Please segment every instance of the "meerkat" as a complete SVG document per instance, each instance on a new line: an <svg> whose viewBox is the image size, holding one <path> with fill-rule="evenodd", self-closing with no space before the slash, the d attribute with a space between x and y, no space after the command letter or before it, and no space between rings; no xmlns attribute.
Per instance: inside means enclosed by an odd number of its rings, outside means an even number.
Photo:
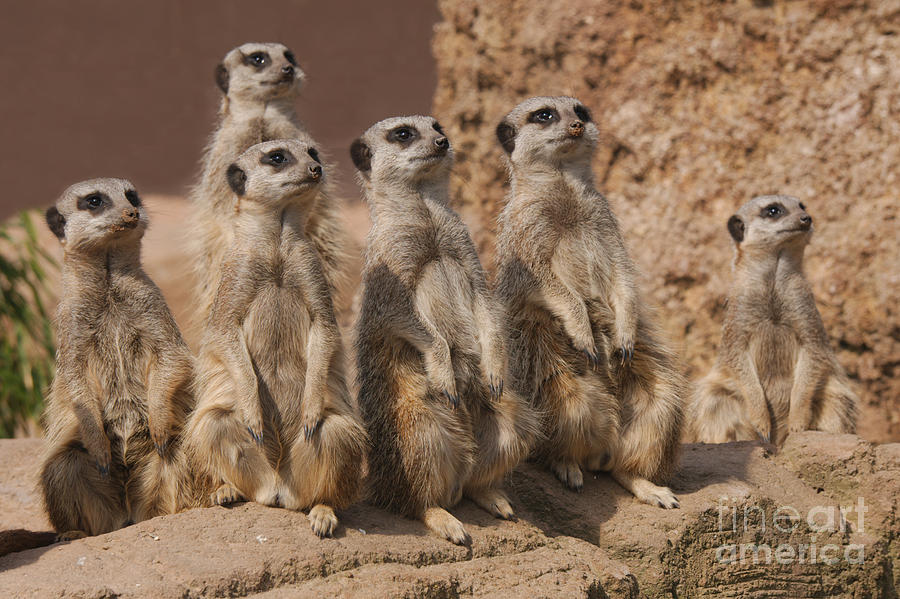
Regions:
<svg viewBox="0 0 900 599"><path fill-rule="evenodd" d="M462 523L448 512L464 495L498 518L511 519L514 512L502 487L502 478L527 455L538 424L526 403L505 385L507 365L499 306L488 287L476 250L464 223L449 206L448 180L453 156L448 139L434 118L423 116L394 117L376 123L351 145L351 155L370 207L373 224L368 236L362 305L357 325L358 402L370 437L369 468L370 493L373 503L421 520L436 534L460 545L471 541Z"/></svg>
<svg viewBox="0 0 900 599"><path fill-rule="evenodd" d="M226 170L245 150L258 143L275 139L302 138L312 147L317 145L298 121L294 106L305 77L292 52L280 43L247 43L229 51L215 70L215 80L223 95L220 110L220 121L204 157L200 183L192 190L191 200L194 207L193 222L190 230L199 295L196 323L202 325L209 313L217 290L223 259L231 245L235 212L234 195L227 184ZM339 290L344 282L346 235L340 216L339 205L328 185L321 187L307 220L306 237L311 240L319 255L325 277L334 290Z"/></svg>
<svg viewBox="0 0 900 599"><path fill-rule="evenodd" d="M326 176L315 148L303 140L274 140L250 147L227 169L226 177L236 203L232 246L224 258L220 282L206 326L198 360L197 407L190 420L186 437L191 464L211 486L203 504L225 504L242 498L295 510L308 509L311 527L318 536L331 536L338 522L334 510L352 504L359 490L366 439L364 429L353 407L345 379L342 347L329 285L313 241L307 235L309 217L320 199Z"/></svg>
<svg viewBox="0 0 900 599"><path fill-rule="evenodd" d="M639 500L666 508L680 506L669 488L658 486L675 468L686 384L638 292L636 269L628 254L616 219L605 197L594 188L590 165L599 132L583 104L571 97L533 97L521 103L501 121L495 131L507 157L512 186L498 224L498 293L505 305L512 378L520 394L529 399L543 418L544 440L534 452L569 489L582 490L584 470L606 470Z"/></svg>
<svg viewBox="0 0 900 599"><path fill-rule="evenodd" d="M717 361L710 373L697 384L689 409L687 440L712 443L757 439L781 445L789 432L816 430L837 433L854 433L858 410L858 400L832 350L811 289L803 270L804 252L813 232L812 219L799 199L783 195L754 197L729 218L727 228L735 244L734 280L729 293Z"/></svg>
<svg viewBox="0 0 900 599"><path fill-rule="evenodd" d="M109 532L128 524L177 510L184 473L180 459L181 429L194 403L190 390L194 362L160 291L140 267L141 240L149 220L132 183L121 179L95 179L71 185L46 213L47 224L63 245L62 291L56 319L58 347L56 375L49 394L45 417L48 449L39 475L45 509L54 528L66 539Z"/></svg>

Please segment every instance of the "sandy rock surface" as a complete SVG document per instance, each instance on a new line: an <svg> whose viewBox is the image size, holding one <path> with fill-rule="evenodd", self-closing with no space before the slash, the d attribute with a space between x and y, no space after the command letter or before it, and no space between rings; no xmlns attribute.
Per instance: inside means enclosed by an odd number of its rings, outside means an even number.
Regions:
<svg viewBox="0 0 900 599"><path fill-rule="evenodd" d="M507 484L519 517L517 522L498 521L466 500L453 510L474 538L471 547L457 547L428 533L424 526L361 503L339 514L342 522L334 539L318 540L310 530L304 514L249 503L191 511L146 521L106 535L14 553L0 558L0 596L5 597L403 597L769 597L895 597L900 581L900 522L896 519L900 486L900 444L870 446L857 437L807 433L792 437L780 455L755 443L685 446L681 471L672 482L682 509L666 511L639 503L605 475L587 479L583 493L565 491L550 474L531 464L516 469ZM0 497L4 506L3 528L47 529L32 479L39 462L40 440L0 440L0 460L13 466L0 472ZM748 550L741 560L739 546L793 547L793 561L765 563L766 549ZM798 551L815 543L835 563L800 563ZM862 496L865 508L863 522L852 508ZM733 545L736 558L727 562ZM845 506L842 522L837 506Z"/></svg>
<svg viewBox="0 0 900 599"><path fill-rule="evenodd" d="M439 0L443 18L433 42L439 77L434 110L455 146L457 162L453 193L486 256L492 253L493 222L503 203L506 175L494 127L513 106L530 95L577 95L591 110L603 136L594 163L596 182L616 211L634 259L645 273L644 288L657 305L693 376L705 374L714 359L731 275L732 245L724 226L729 216L751 196L777 192L795 195L809 207L816 231L807 253L807 272L838 358L859 386L864 404L859 433L871 440L900 440L900 235L898 187L900 173L900 0L657 2L570 0L552 5L521 0Z"/></svg>

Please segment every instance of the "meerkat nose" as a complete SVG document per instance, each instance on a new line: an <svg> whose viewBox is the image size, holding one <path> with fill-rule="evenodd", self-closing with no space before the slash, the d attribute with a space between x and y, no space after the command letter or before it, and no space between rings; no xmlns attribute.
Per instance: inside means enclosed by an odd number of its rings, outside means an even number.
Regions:
<svg viewBox="0 0 900 599"><path fill-rule="evenodd" d="M311 165L307 168L311 178L316 179L320 178L322 174L322 167L319 165Z"/></svg>
<svg viewBox="0 0 900 599"><path fill-rule="evenodd" d="M569 134L574 137L579 137L583 134L584 130L584 124L580 121L574 121L569 126Z"/></svg>
<svg viewBox="0 0 900 599"><path fill-rule="evenodd" d="M804 215L800 217L800 222L802 227L807 229L811 226L812 222L812 218L808 215Z"/></svg>
<svg viewBox="0 0 900 599"><path fill-rule="evenodd" d="M449 140L445 137L442 136L435 139L434 142L435 145L442 150L445 150L449 148Z"/></svg>
<svg viewBox="0 0 900 599"><path fill-rule="evenodd" d="M287 66L282 67L282 72L287 75L293 76L294 74L294 70L293 66L289 65L285 65Z"/></svg>

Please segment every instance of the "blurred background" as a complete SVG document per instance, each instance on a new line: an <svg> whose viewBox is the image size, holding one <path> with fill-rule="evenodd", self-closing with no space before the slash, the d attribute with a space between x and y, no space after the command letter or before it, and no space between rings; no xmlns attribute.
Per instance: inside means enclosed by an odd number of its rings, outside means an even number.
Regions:
<svg viewBox="0 0 900 599"><path fill-rule="evenodd" d="M858 388L864 406L859 432L872 441L900 440L900 244L897 189L900 172L900 0L734 0L720 3L565 0L552 6L525 0L281 1L120 2L93 0L71 3L40 1L7 5L0 27L0 73L2 121L0 216L12 218L0 231L0 280L4 303L0 321L0 434L35 434L42 388L52 371L52 337L45 322L57 292L59 249L38 217L30 222L16 211L48 206L69 183L98 175L131 178L143 195L153 222L144 244L145 266L164 292L190 344L196 341L188 265L183 250L186 188L197 179L201 154L215 123L219 100L212 69L230 48L247 41L281 41L293 49L308 78L297 108L302 120L333 160L349 229L356 242L352 272L357 281L368 220L346 151L351 141L377 119L402 113L432 113L444 124L457 153L452 195L491 269L495 215L502 206L506 174L493 129L505 113L525 97L538 94L576 94L592 110L602 135L594 166L597 182L618 214L631 252L644 274L643 284L692 377L703 376L715 359L733 250L723 223L749 197L769 192L800 196L815 219L816 232L807 253L807 272L837 355ZM345 333L353 322L353 288L337 301Z"/></svg>

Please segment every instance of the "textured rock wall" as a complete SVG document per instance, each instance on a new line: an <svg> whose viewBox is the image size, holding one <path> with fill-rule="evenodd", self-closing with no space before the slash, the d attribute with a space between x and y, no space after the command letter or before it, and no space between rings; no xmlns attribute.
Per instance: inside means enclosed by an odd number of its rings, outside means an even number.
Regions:
<svg viewBox="0 0 900 599"><path fill-rule="evenodd" d="M591 108L603 135L594 164L595 177L619 216L633 256L645 273L644 288L658 305L672 337L681 344L690 375L699 376L709 368L716 352L733 251L724 223L736 208L753 195L778 192L799 196L814 217L816 232L807 253L807 271L838 357L859 386L864 405L861 433L872 440L900 439L900 365L898 182L900 169L900 2L894 0L678 2L568 0L553 4L516 0L439 0L444 20L437 28L434 46L440 76L434 110L456 146L458 161L455 196L486 255L490 256L494 218L502 205L506 175L493 127L520 99L537 94L577 95Z"/></svg>

